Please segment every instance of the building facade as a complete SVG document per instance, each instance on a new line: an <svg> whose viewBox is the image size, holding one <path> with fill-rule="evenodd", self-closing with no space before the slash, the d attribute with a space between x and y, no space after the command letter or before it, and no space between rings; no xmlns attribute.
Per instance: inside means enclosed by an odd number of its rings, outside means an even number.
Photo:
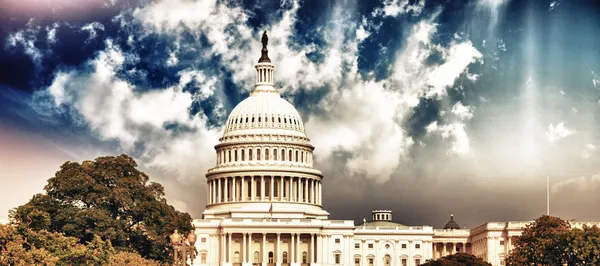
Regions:
<svg viewBox="0 0 600 266"><path fill-rule="evenodd" d="M520 234L527 222L487 223L472 229L461 229L452 217L443 229L435 229L430 226L408 226L393 222L391 210L374 210L370 220L356 226L352 220L329 220L329 214L322 206L322 173L313 166L313 147L305 131L301 117L294 107L281 97L273 82L275 68L268 56L267 36L263 33L261 57L256 65L256 85L250 96L235 107L227 119L223 135L215 147L217 155L216 166L207 172L207 205L202 218L193 221L198 239L195 246L199 253L191 265L232 266L298 266L302 265L413 266L457 252L466 252L482 258L494 265L502 265L505 257L512 247L512 239Z"/></svg>

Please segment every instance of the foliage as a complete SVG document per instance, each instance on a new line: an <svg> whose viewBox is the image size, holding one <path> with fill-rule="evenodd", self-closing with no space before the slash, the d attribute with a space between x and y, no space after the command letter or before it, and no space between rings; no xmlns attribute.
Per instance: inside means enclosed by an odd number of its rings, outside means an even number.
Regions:
<svg viewBox="0 0 600 266"><path fill-rule="evenodd" d="M455 253L457 254L450 255L440 258L436 260L429 261L420 265L425 266L492 266L480 258L478 258L470 254L464 253Z"/></svg>
<svg viewBox="0 0 600 266"><path fill-rule="evenodd" d="M64 234L65 236L74 237L82 244L100 244L96 238L109 242L116 251L140 253L142 257L162 261L171 260L168 235L176 229L186 232L192 229L190 215L176 210L166 202L162 185L148 181L148 176L136 168L138 164L128 155L97 157L95 161L73 162L64 163L54 177L50 178L45 188L46 194L37 194L26 204L11 212L11 217L19 229L29 228L35 231L46 231ZM84 257L90 255L85 252Z"/></svg>
<svg viewBox="0 0 600 266"><path fill-rule="evenodd" d="M10 225L0 225L0 265L112 265L159 265L157 262L144 259L136 254L131 255L127 254L124 258L132 258L128 260L123 259L122 251L117 253L111 245L109 241L103 241L100 237L96 236L86 245L80 244L77 238L63 236L62 234L49 232L45 230L36 231L29 229L19 230ZM119 262L123 262L131 261L134 263L124 264Z"/></svg>
<svg viewBox="0 0 600 266"><path fill-rule="evenodd" d="M142 258L139 254L130 252L119 252L112 256L108 264L110 266L120 266L124 265L133 266L157 266L162 265L156 261L149 260Z"/></svg>
<svg viewBox="0 0 600 266"><path fill-rule="evenodd" d="M507 265L568 265L572 266L583 265L600 265L600 229L596 226L590 227L584 226L583 229L571 229L570 224L568 222L556 217L546 216L542 216L526 227L520 236L515 242L515 248L512 250L507 259Z"/></svg>

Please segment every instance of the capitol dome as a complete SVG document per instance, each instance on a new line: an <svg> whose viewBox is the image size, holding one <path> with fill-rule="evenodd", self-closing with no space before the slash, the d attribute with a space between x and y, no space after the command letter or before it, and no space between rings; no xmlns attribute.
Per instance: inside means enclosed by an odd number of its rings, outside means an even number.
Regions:
<svg viewBox="0 0 600 266"><path fill-rule="evenodd" d="M313 148L307 135L300 115L293 105L281 97L278 90L274 86L274 66L268 56L267 44L268 40L265 32L262 40L263 46L261 57L256 65L256 85L249 97L238 104L229 115L225 125L224 132L215 148L217 155L216 167L210 168L206 175L208 187L208 203L204 214L205 218L275 218L304 218L327 219L328 213L322 209L321 192L322 173L313 167Z"/></svg>

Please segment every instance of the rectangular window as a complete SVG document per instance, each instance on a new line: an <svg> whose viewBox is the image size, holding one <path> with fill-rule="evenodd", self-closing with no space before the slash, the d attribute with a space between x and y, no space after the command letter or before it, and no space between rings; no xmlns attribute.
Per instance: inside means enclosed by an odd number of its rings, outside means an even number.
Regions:
<svg viewBox="0 0 600 266"><path fill-rule="evenodd" d="M206 264L206 262L207 254L203 252L202 254L201 252L201 264Z"/></svg>
<svg viewBox="0 0 600 266"><path fill-rule="evenodd" d="M369 243L368 246L369 249L372 249L373 248L373 244L371 243Z"/></svg>
<svg viewBox="0 0 600 266"><path fill-rule="evenodd" d="M420 265L421 263L420 264L420 259L415 259L415 265Z"/></svg>
<svg viewBox="0 0 600 266"><path fill-rule="evenodd" d="M501 240L500 243L500 245L504 245L504 240Z"/></svg>
<svg viewBox="0 0 600 266"><path fill-rule="evenodd" d="M359 249L360 248L360 244L359 243L355 243L355 246L354 244L355 249Z"/></svg>
<svg viewBox="0 0 600 266"><path fill-rule="evenodd" d="M402 244L401 247L404 249L406 249L407 245L406 244Z"/></svg>
<svg viewBox="0 0 600 266"><path fill-rule="evenodd" d="M360 258L355 258L354 261L355 266L360 266Z"/></svg>
<svg viewBox="0 0 600 266"><path fill-rule="evenodd" d="M368 261L368 266L373 266L374 260L373 258L369 258Z"/></svg>
<svg viewBox="0 0 600 266"><path fill-rule="evenodd" d="M402 266L407 266L407 259L402 259Z"/></svg>
<svg viewBox="0 0 600 266"><path fill-rule="evenodd" d="M206 243L206 239L207 240L204 236L202 239L201 237L201 243Z"/></svg>
<svg viewBox="0 0 600 266"><path fill-rule="evenodd" d="M417 249L420 249L420 244L415 244L415 248Z"/></svg>
<svg viewBox="0 0 600 266"><path fill-rule="evenodd" d="M336 238L335 241L336 244L339 244L340 243L340 239L338 238Z"/></svg>
<svg viewBox="0 0 600 266"><path fill-rule="evenodd" d="M334 254L335 262L335 264L340 264L340 254Z"/></svg>

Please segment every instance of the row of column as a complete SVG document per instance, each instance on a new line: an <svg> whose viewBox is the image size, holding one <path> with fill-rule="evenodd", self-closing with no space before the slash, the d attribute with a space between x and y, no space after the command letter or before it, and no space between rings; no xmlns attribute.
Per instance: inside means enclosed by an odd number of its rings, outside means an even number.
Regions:
<svg viewBox="0 0 600 266"><path fill-rule="evenodd" d="M261 239L259 250L253 251L252 244L257 234L247 233L222 233L220 236L221 251L219 261L229 263L264 263L276 263L280 265L282 263L318 263L316 252L317 248L315 242L320 243L321 239L320 235L316 234L303 234L298 233L284 234L288 242L288 248L284 250L281 249L282 238L281 233L270 234L264 233L258 234L258 238ZM234 250L232 241L233 235L242 236L241 252L238 257L234 257ZM309 248L305 262L300 250L301 238L308 238L310 236ZM271 236L276 235L276 241L273 249L267 249L267 235ZM259 255L257 259L254 255L257 251ZM273 256L268 256L271 251ZM284 253L288 254L285 257Z"/></svg>
<svg viewBox="0 0 600 266"><path fill-rule="evenodd" d="M321 205L322 203L321 195L322 189L320 180L302 177L260 176L246 176L244 177L236 176L234 177L221 177L213 178L208 180L208 191L207 195L209 204L246 201L285 201L307 203Z"/></svg>
<svg viewBox="0 0 600 266"><path fill-rule="evenodd" d="M273 83L273 67L256 66L257 70L256 83Z"/></svg>
<svg viewBox="0 0 600 266"><path fill-rule="evenodd" d="M223 149L217 152L217 165L234 162L269 160L276 161L282 161L297 162L307 164L312 164L312 154L310 151L301 149L287 149L282 148L278 150L277 148L270 149L270 148L231 148L227 149Z"/></svg>
<svg viewBox="0 0 600 266"><path fill-rule="evenodd" d="M435 259L443 257L448 255L452 255L456 253L456 249L458 246L458 244L461 244L461 248L462 248L460 252L466 252L467 242L437 242L433 244L433 250L434 254L433 259ZM438 245L442 243L442 249L438 251ZM449 243L451 247L449 251L447 247Z"/></svg>

